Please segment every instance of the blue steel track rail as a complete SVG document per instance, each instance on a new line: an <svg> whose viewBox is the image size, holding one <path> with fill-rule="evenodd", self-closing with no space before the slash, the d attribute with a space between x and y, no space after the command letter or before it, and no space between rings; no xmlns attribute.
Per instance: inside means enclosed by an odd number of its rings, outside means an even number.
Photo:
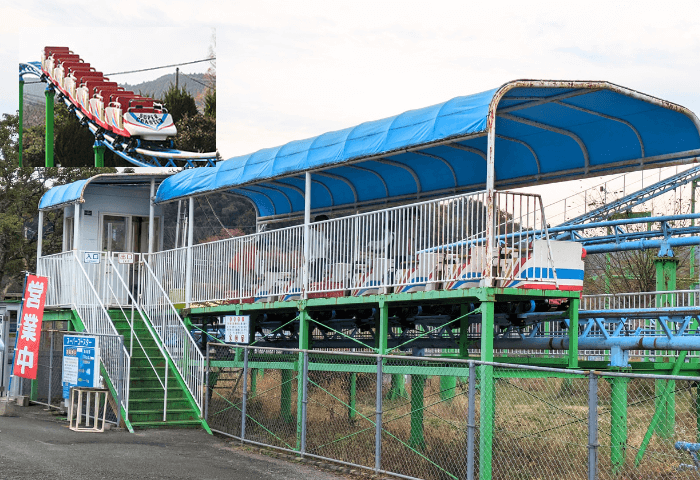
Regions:
<svg viewBox="0 0 700 480"><path fill-rule="evenodd" d="M217 160L216 152L204 153L188 152L170 148L164 148L159 144L151 142L139 141L135 146L127 143L104 129L86 116L64 95L60 91L56 90L58 98L64 102L69 109L85 127L89 128L95 137L95 147L104 146L123 159L132 164L139 167L174 167L191 168L205 166L214 166ZM19 77L22 81L26 75L36 76L43 82L48 83L47 89L55 88L51 81L41 70L40 62L19 63Z"/></svg>

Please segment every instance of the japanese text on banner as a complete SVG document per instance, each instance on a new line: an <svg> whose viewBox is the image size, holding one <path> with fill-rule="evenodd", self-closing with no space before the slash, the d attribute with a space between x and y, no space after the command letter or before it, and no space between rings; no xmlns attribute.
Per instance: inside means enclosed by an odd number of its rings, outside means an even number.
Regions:
<svg viewBox="0 0 700 480"><path fill-rule="evenodd" d="M13 372L15 376L36 380L41 329L48 282L48 278L28 275L24 297L24 301L19 327Z"/></svg>

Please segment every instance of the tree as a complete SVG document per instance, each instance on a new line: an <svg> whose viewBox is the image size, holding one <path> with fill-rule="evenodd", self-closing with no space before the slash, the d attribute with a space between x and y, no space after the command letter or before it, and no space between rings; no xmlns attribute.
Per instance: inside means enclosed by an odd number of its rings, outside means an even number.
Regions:
<svg viewBox="0 0 700 480"><path fill-rule="evenodd" d="M196 105L195 99L187 91L184 86L180 88L171 83L170 87L165 93L162 99L162 102L172 116L173 120L176 124L185 116L192 116L197 115L198 111Z"/></svg>
<svg viewBox="0 0 700 480"><path fill-rule="evenodd" d="M204 115L211 117L216 118L216 90L215 88L212 90L208 90L205 96L205 100Z"/></svg>
<svg viewBox="0 0 700 480"><path fill-rule="evenodd" d="M113 172L114 169L83 168L79 169L65 168L35 169L31 167L18 168L18 116L4 114L0 124L0 298L4 298L9 291L21 292L23 271L36 271L36 253L38 205L42 195L52 186L68 183L100 173ZM62 235L62 210L48 211L45 217L43 240L46 254L60 251Z"/></svg>
<svg viewBox="0 0 700 480"><path fill-rule="evenodd" d="M212 152L216 151L216 118L204 115L197 114L192 116L187 115L177 122L176 126L178 131L175 141L175 147L183 151L200 152Z"/></svg>
<svg viewBox="0 0 700 480"><path fill-rule="evenodd" d="M94 136L87 127L81 125L76 116L70 112L63 102L57 102L55 106L54 131L54 165L65 167L82 167L94 165L94 152L93 147L95 140ZM26 165L42 168L45 164L45 125L37 125L24 130L23 160ZM108 149L104 156L105 166L109 167L124 166L129 164Z"/></svg>

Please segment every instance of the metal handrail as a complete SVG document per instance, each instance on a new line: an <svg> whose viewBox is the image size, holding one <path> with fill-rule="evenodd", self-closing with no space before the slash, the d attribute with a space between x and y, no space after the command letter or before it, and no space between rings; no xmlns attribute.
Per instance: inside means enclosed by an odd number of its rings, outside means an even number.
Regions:
<svg viewBox="0 0 700 480"><path fill-rule="evenodd" d="M126 283L116 267L111 256L108 256L108 260L112 266L113 270L124 287L131 301L132 311L132 318L130 323L131 331L131 338L130 347L133 348L134 337L141 347L145 355L148 362L164 390L163 421L166 421L167 409L167 399L168 370L167 355L158 341L152 328L148 321L143 321L155 342L162 356L166 360L164 370L164 379L162 379L147 353L141 341L138 336L134 335L133 312L133 308L136 308L140 315L145 320L146 316L138 302L134 298ZM128 318L118 298L114 292L108 281L107 283L112 294L125 318Z"/></svg>
<svg viewBox="0 0 700 480"><path fill-rule="evenodd" d="M201 413L203 412L203 394L205 367L205 358L194 341L177 311L147 261L142 259L146 269L142 270L144 276L148 275L151 281L142 283L146 289L156 287L155 291L146 290L142 303L147 313L147 318L153 325L156 332L191 394ZM175 345L168 344L174 339L165 335L167 327L176 327L168 331L175 334ZM152 297L158 295L162 297L156 301ZM162 333L158 330L160 326ZM168 321L169 317L173 321Z"/></svg>
<svg viewBox="0 0 700 480"><path fill-rule="evenodd" d="M120 336L112 322L106 309L85 270L80 263L77 254L73 255L74 263L83 274L80 278L76 275L74 286L73 305L88 332L96 334L110 334L114 336ZM126 365L114 365L114 358L109 355L102 355L102 362L108 375L112 378L127 378L122 386L123 392L121 392L122 407L128 417L128 411L130 384L130 354L122 344L123 353ZM92 293L93 299L86 298L84 303L79 294L86 291ZM100 347L103 352L110 352L110 347L100 338ZM79 283L81 279L87 283L88 289L81 289ZM104 314L101 319L91 316L92 312ZM118 384L115 388L119 388Z"/></svg>

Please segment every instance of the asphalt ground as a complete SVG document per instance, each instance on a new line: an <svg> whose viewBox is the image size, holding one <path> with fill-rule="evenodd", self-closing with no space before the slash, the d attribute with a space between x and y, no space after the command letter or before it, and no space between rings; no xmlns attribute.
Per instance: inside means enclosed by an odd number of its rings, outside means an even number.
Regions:
<svg viewBox="0 0 700 480"><path fill-rule="evenodd" d="M259 454L240 446L240 442L210 435L200 429L161 429L139 430L133 435L124 430L115 429L99 433L71 432L65 419L38 406L22 407L18 417L0 417L0 479L64 479L68 480L121 479L227 479L231 480L254 479L327 480L347 479L308 465Z"/></svg>

